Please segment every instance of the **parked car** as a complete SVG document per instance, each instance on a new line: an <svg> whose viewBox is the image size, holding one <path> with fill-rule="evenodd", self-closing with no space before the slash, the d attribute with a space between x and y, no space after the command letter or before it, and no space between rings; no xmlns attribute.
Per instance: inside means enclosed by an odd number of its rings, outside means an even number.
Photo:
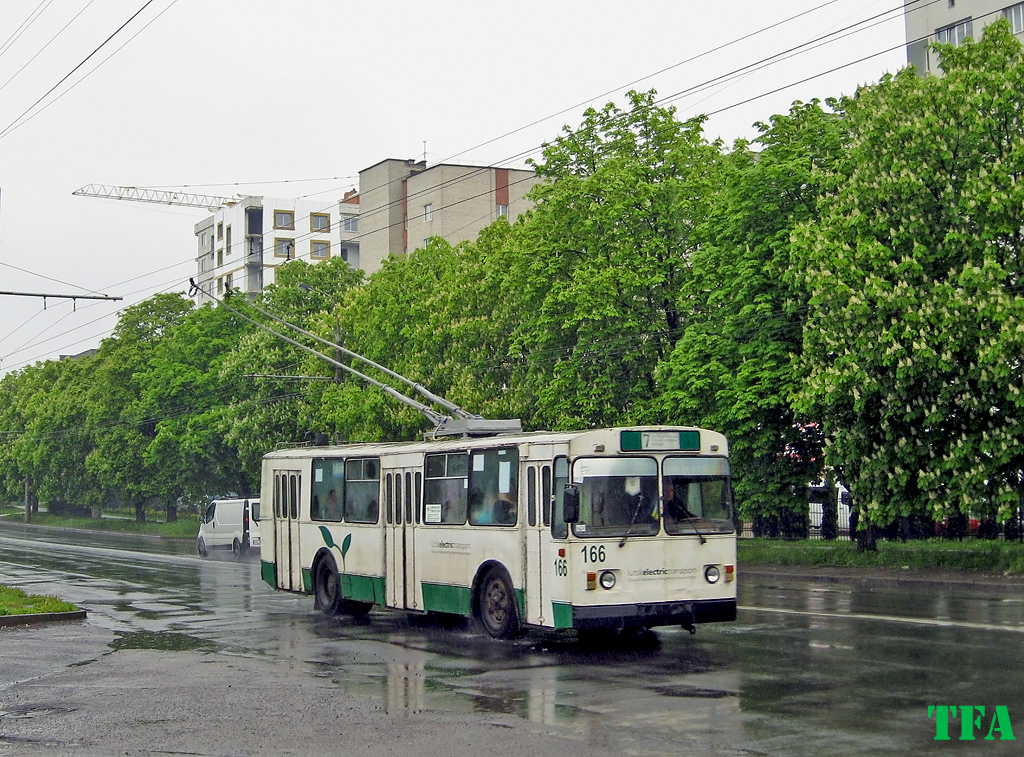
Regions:
<svg viewBox="0 0 1024 757"><path fill-rule="evenodd" d="M201 514L197 545L199 556L206 557L213 549L230 549L236 559L240 559L252 547L259 548L260 544L259 515L260 507L258 499L224 499L212 501L205 512Z"/></svg>

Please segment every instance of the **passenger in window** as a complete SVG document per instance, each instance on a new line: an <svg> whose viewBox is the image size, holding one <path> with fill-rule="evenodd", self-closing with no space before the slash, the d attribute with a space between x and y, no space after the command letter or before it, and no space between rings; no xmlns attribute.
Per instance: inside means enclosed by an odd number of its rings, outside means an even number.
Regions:
<svg viewBox="0 0 1024 757"><path fill-rule="evenodd" d="M341 520L341 505L338 498L336 489L331 489L328 496L326 518L330 520L339 521Z"/></svg>

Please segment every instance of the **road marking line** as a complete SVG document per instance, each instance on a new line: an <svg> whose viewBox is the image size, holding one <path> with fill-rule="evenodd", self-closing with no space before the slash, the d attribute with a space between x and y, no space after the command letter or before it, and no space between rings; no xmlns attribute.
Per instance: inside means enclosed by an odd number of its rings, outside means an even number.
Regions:
<svg viewBox="0 0 1024 757"><path fill-rule="evenodd" d="M1024 626L1011 626L922 618L912 618L895 616L852 613L834 613L788 609L746 606L738 606L739 610L748 611L835 618L879 621L941 627L953 627L977 630L1004 631L1019 633L1024 633Z"/></svg>

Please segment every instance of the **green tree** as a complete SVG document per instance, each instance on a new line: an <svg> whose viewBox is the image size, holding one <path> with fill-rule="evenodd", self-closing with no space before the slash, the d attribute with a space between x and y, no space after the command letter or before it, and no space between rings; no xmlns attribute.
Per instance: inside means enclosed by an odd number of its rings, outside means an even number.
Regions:
<svg viewBox="0 0 1024 757"><path fill-rule="evenodd" d="M179 498L197 502L207 495L235 491L247 496L259 485L243 474L236 450L227 441L221 429L224 410L230 399L230 384L222 380L219 367L248 324L226 308L207 306L192 311L168 330L155 347L148 364L134 376L141 393L138 410L148 418L155 419L155 433L143 452L151 490L165 505L168 523L177 519L176 504Z"/></svg>
<svg viewBox="0 0 1024 757"><path fill-rule="evenodd" d="M679 290L688 274L689 258L699 246L698 223L708 214L718 179L719 145L708 143L702 136L701 117L680 123L671 108L657 107L653 93L630 93L630 110L624 111L610 104L601 110L588 110L581 126L547 145L536 170L545 180L530 192L537 205L526 224L511 275L522 310L522 322L513 335L513 354L527 363L525 392L536 398L538 423L557 428L620 424L638 418L641 406L655 395L654 369L669 354L682 332L685 317L678 305Z"/></svg>
<svg viewBox="0 0 1024 757"><path fill-rule="evenodd" d="M816 102L795 104L788 115L779 115L759 125L758 152L740 141L722 161L722 183L706 222L700 226L704 242L691 256L692 275L683 280L679 302L688 316L684 333L658 374L660 393L655 405L666 420L710 427L724 432L730 440L737 499L747 517L791 520L805 517L807 484L818 479L822 473L821 426L814 417L795 412L791 398L800 385L791 360L801 352L802 328L808 295L788 274L793 263L790 236L796 225L815 219L820 198L829 191L821 182L823 176L840 173L845 133L840 115Z"/></svg>
<svg viewBox="0 0 1024 757"><path fill-rule="evenodd" d="M1024 452L1020 443L1024 306L1020 286L1024 193L1024 86L1024 53L1004 21L988 26L981 41L956 47L939 46L945 77L921 79L910 69L862 90L846 104L845 122L853 138L849 150L850 174L823 203L821 217L796 235L796 245L808 263L803 278L811 297L803 348L804 382L797 407L826 421L827 453L871 523L885 525L897 517L924 514L937 519L958 510L1006 517L1019 502Z"/></svg>
<svg viewBox="0 0 1024 757"><path fill-rule="evenodd" d="M193 303L181 294L161 294L125 309L111 336L103 340L95 357L96 365L91 383L83 398L86 409L86 423L93 445L85 461L85 469L123 502L134 504L137 520L145 520L145 503L147 498L160 494L160 481L156 471L146 462L145 452L156 435L158 418L146 412L141 381L160 342L168 331L181 322L193 307Z"/></svg>

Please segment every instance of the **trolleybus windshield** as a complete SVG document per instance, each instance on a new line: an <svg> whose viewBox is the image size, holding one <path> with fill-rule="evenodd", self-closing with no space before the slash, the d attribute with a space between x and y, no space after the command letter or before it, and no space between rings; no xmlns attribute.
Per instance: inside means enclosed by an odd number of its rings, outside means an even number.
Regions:
<svg viewBox="0 0 1024 757"><path fill-rule="evenodd" d="M663 509L666 533L673 535L699 533L720 533L733 531L731 496L731 489L729 483L729 462L723 458L668 457L663 461Z"/></svg>
<svg viewBox="0 0 1024 757"><path fill-rule="evenodd" d="M657 462L652 458L582 458L573 463L573 480L580 489L580 520L574 524L574 533L580 537L610 537L626 535L639 536L657 534L660 528L657 489Z"/></svg>

